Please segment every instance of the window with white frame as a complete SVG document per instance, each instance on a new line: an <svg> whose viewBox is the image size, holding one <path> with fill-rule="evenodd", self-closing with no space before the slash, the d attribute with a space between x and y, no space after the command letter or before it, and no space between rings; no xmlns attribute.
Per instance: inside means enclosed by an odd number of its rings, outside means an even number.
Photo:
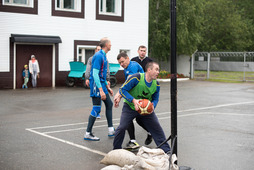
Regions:
<svg viewBox="0 0 254 170"><path fill-rule="evenodd" d="M4 3L2 4L7 5L20 6L33 7L33 0L5 0L3 1Z"/></svg>
<svg viewBox="0 0 254 170"><path fill-rule="evenodd" d="M121 9L122 11L122 0L100 0L100 5L99 3L100 7L99 5L100 12L98 13L106 15L121 16L122 12Z"/></svg>
<svg viewBox="0 0 254 170"><path fill-rule="evenodd" d="M80 12L81 10L81 0L54 0L56 1L55 6L56 4L56 10L71 11L76 12Z"/></svg>
<svg viewBox="0 0 254 170"><path fill-rule="evenodd" d="M121 49L120 48L119 53L126 53L130 58L130 50L125 49Z"/></svg>
<svg viewBox="0 0 254 170"><path fill-rule="evenodd" d="M94 48L96 47L92 48L90 47L92 46L88 47L82 46L78 46L78 52L77 61L84 62L82 63L87 64L87 60L92 56L93 56L95 52Z"/></svg>

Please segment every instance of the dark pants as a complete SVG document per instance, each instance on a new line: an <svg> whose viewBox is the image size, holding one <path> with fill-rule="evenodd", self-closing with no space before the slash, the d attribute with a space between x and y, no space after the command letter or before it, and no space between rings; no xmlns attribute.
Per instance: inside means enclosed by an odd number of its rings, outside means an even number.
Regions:
<svg viewBox="0 0 254 170"><path fill-rule="evenodd" d="M157 146L161 144L162 142L166 140L166 138L163 130L162 127L161 127L157 117L154 112L149 115L143 116L141 116L138 112L131 109L128 104L124 103L121 116L120 123L117 129L116 128L115 136L113 144L113 149L121 149L125 134L125 130L128 128L130 123L132 122L134 118L138 118L144 125L146 128L151 134ZM160 147L166 152L170 151L170 147L168 143L166 143Z"/></svg>
<svg viewBox="0 0 254 170"><path fill-rule="evenodd" d="M101 98L99 97L92 97L93 107L92 113L93 111L94 117L92 114L89 116L87 129L86 131L88 132L92 132L92 128L95 122L97 116L100 112L101 111L101 107L98 108L98 110L96 109L95 111L94 106L102 106L101 105ZM102 100L104 102L106 110L106 115L108 126L109 127L113 127L112 118L112 110L113 104L110 98L109 94L106 95L106 100ZM95 112L97 113L94 114L94 112Z"/></svg>
<svg viewBox="0 0 254 170"><path fill-rule="evenodd" d="M135 129L133 121L132 121L127 129L130 139L130 140L135 139L133 140L137 139L135 137ZM136 118L136 122L145 130L148 132L148 131L141 120L138 118Z"/></svg>

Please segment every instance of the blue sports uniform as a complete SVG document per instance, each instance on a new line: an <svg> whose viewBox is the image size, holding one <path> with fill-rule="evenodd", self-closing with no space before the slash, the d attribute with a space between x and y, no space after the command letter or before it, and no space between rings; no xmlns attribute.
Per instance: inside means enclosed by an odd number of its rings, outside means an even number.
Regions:
<svg viewBox="0 0 254 170"><path fill-rule="evenodd" d="M96 117L100 114L101 110L101 98L99 90L102 86L102 88L106 96L106 100L103 100L104 103L106 108L106 116L108 124L108 127L113 127L112 118L112 108L113 104L108 93L108 91L106 87L107 83L106 76L107 78L107 61L106 54L103 50L99 50L94 56L92 60L92 66L89 79L90 83L90 97L92 97L93 107L93 108L89 117L88 122L87 128L87 132L92 132L92 128L96 119Z"/></svg>
<svg viewBox="0 0 254 170"><path fill-rule="evenodd" d="M93 97L100 97L99 88L102 87L105 94L108 94L108 91L106 87L107 83L106 79L107 75L107 62L106 53L102 50L101 50L95 54L92 60L92 67L91 69L89 81L90 81L90 96ZM93 76L95 71L99 72L97 73L99 74L95 74L96 76L99 75L99 80L95 77Z"/></svg>
<svg viewBox="0 0 254 170"><path fill-rule="evenodd" d="M139 118L142 122L146 128L151 134L157 146L161 144L162 142L166 140L166 138L163 130L159 122L157 117L154 112L148 115L144 116L140 115L137 111L133 110L127 103L124 103L121 116L120 123L117 129L116 128L115 136L113 144L114 149L121 149L125 134L125 131L134 118ZM138 73L129 77L119 90L119 92L127 101L132 102L133 98L129 93L128 91L129 91L136 86L139 83L141 75ZM160 86L158 82L157 83L157 87L156 91L152 96L152 102L154 105L155 108L157 104L159 99ZM167 142L160 147L164 150L165 154L166 153L170 151L170 147ZM145 80L146 86L149 87L152 85L152 82L150 83Z"/></svg>
<svg viewBox="0 0 254 170"><path fill-rule="evenodd" d="M127 80L128 76L131 75L135 74L136 73L144 73L144 71L140 64L138 64L138 63L134 61L130 61L130 62L127 68L124 69L125 80Z"/></svg>

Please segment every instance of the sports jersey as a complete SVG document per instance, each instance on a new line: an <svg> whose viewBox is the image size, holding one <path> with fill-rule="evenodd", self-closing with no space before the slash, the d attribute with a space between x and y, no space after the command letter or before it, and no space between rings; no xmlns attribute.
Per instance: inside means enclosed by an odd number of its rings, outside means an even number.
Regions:
<svg viewBox="0 0 254 170"><path fill-rule="evenodd" d="M107 82L106 80L107 72L107 62L106 53L102 50L101 50L95 54L92 60L92 67L91 69L89 81L90 81L90 96L93 97L100 97L99 88L102 87L105 94L109 94L108 93L106 86ZM99 81L95 79L93 75L94 71L97 71L98 73Z"/></svg>
<svg viewBox="0 0 254 170"><path fill-rule="evenodd" d="M144 71L142 67L138 63L134 61L130 61L130 62L127 68L124 69L125 80L127 80L128 76L131 75L135 74L136 73L144 73Z"/></svg>
<svg viewBox="0 0 254 170"><path fill-rule="evenodd" d="M159 81L154 80L150 82L147 82L145 78L145 73L136 73L129 77L119 90L119 92L123 97L125 99L124 102L125 102L134 110L135 110L134 106L132 102L133 98L138 99L144 98L148 99L153 103L154 107L155 108L159 100L159 96L160 86L158 82ZM138 87L141 86L143 87ZM141 93L139 92L142 91Z"/></svg>

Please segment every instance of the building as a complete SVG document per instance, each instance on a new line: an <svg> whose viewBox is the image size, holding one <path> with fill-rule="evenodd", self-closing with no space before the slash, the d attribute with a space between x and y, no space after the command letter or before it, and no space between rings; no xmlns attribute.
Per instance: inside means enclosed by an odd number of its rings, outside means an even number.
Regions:
<svg viewBox="0 0 254 170"><path fill-rule="evenodd" d="M28 63L31 55L35 55L39 62L40 66L40 79L38 82L38 87L52 87L65 85L65 80L70 69L69 64L70 61L81 61L86 63L87 59L92 55L95 47L101 38L108 37L112 43L112 49L107 55L110 63L117 63L117 56L119 52L123 50L127 52L129 56L133 57L137 55L137 50L139 45L148 45L148 19L149 1L145 0L50 0L0 0L0 88L20 88L23 82L22 75L23 66Z"/></svg>

